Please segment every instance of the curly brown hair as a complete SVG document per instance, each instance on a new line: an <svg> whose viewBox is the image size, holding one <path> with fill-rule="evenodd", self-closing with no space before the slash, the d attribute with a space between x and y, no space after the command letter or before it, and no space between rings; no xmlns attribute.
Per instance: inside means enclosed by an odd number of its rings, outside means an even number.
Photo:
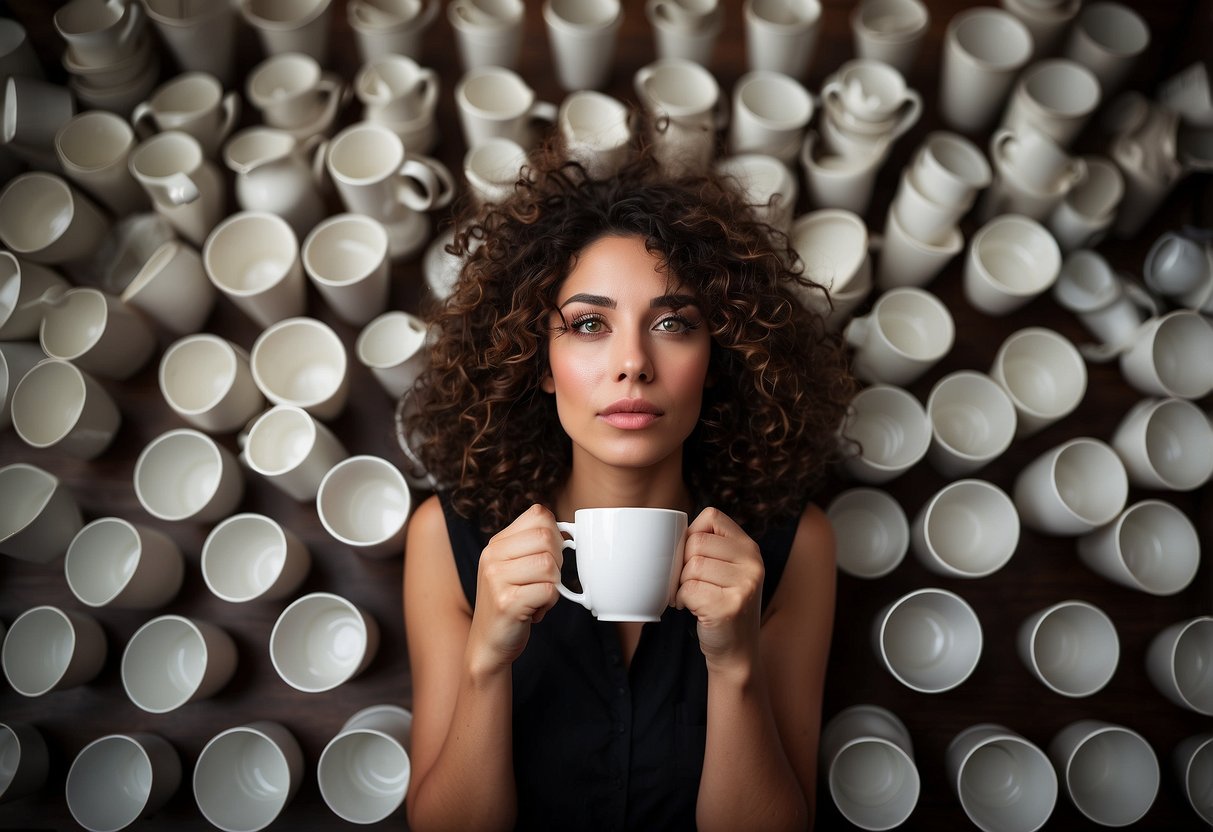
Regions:
<svg viewBox="0 0 1213 832"><path fill-rule="evenodd" d="M827 331L821 316L801 303L797 294L826 291L803 276L801 263L785 235L756 220L735 182L705 171L669 176L644 152L609 179L593 180L579 164L563 160L554 148L535 152L510 198L468 216L451 250L465 259L454 292L432 318L431 365L408 395L414 397L400 437L461 515L475 519L486 532L502 528L533 503L550 505L571 464L571 443L560 424L553 398L539 388L546 371L549 324L559 289L581 251L597 239L612 235L640 237L668 274L693 290L712 338L708 377L699 422L684 446L684 478L697 503L721 506L737 521L759 531L771 520L798 515L838 450L837 431L856 388L839 337Z"/></svg>

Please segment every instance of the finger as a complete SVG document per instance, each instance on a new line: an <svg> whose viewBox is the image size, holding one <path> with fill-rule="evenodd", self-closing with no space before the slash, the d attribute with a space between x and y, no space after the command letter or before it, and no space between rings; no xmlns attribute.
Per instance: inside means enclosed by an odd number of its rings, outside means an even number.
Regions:
<svg viewBox="0 0 1213 832"><path fill-rule="evenodd" d="M740 568L734 563L721 559L697 555L687 559L680 576L680 585L693 581L699 581L723 588L738 586L748 578L748 572Z"/></svg>
<svg viewBox="0 0 1213 832"><path fill-rule="evenodd" d="M699 531L689 535L684 546L683 562L688 562L696 556L713 558L734 563L761 563L761 553L756 543L744 533L741 537L728 537L705 531Z"/></svg>
<svg viewBox="0 0 1213 832"><path fill-rule="evenodd" d="M501 530L490 539L490 543L503 538L511 536L520 531L538 526L550 525L555 529L555 517L549 509L539 504L534 504L513 520L508 526Z"/></svg>
<svg viewBox="0 0 1213 832"><path fill-rule="evenodd" d="M738 524L722 511L712 507L704 508L688 527L688 534L699 532L707 532L717 534L729 538L748 537Z"/></svg>
<svg viewBox="0 0 1213 832"><path fill-rule="evenodd" d="M495 560L506 560L524 557L537 553L548 553L552 555L558 567L563 566L563 539L553 522L550 526L546 525L532 526L495 539L486 550L491 552L491 558Z"/></svg>
<svg viewBox="0 0 1213 832"><path fill-rule="evenodd" d="M686 609L697 616L704 610L719 602L724 594L724 589L717 585L698 580L692 580L681 583L675 598L676 607L680 609Z"/></svg>
<svg viewBox="0 0 1213 832"><path fill-rule="evenodd" d="M483 566L486 576L498 585L521 586L539 583L552 583L559 582L560 576L559 566L549 552L537 552L514 558L488 562Z"/></svg>

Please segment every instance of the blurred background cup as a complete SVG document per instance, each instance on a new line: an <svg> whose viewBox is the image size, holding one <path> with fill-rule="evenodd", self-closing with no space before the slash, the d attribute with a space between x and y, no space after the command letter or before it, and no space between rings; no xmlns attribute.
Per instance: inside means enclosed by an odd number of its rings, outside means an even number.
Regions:
<svg viewBox="0 0 1213 832"><path fill-rule="evenodd" d="M1175 749L1173 757L1175 767L1182 789L1190 804L1201 820L1207 823L1213 823L1213 795L1206 786L1213 778L1213 734L1200 734L1188 737L1180 742Z"/></svg>
<svg viewBox="0 0 1213 832"><path fill-rule="evenodd" d="M322 63L326 62L328 57L329 24L332 8L332 0L295 0L285 3L275 0L239 0L239 7L246 23L256 32L264 52L268 55L284 53L303 53Z"/></svg>
<svg viewBox="0 0 1213 832"><path fill-rule="evenodd" d="M1120 354L1120 368L1125 381L1147 395L1199 400L1213 390L1213 364L1203 358L1213 353L1213 323L1197 312L1179 309L1145 321L1139 328L1127 349Z"/></svg>
<svg viewBox="0 0 1213 832"><path fill-rule="evenodd" d="M824 293L797 286L794 290L805 304L826 317L831 328L840 330L856 307L866 299L872 287L872 273L869 252L870 239L867 227L861 217L850 211L842 209L819 209L797 217L793 222L789 239L801 262L803 275L829 292L828 302Z"/></svg>
<svg viewBox="0 0 1213 832"><path fill-rule="evenodd" d="M986 223L971 239L964 275L964 288L966 299L981 312L990 315L1003 315L1015 310L1050 288L1059 276L1061 267L1061 252L1056 242L1045 228L1030 218L1014 215L1002 215Z"/></svg>
<svg viewBox="0 0 1213 832"><path fill-rule="evenodd" d="M254 380L266 397L275 404L296 405L318 419L329 420L339 415L346 405L350 386L348 359L343 342L329 326L313 318L295 317L280 321L262 332L254 343L250 361Z"/></svg>
<svg viewBox="0 0 1213 832"><path fill-rule="evenodd" d="M321 754L317 769L317 778L321 794L326 804L341 818L352 823L367 824L384 820L402 805L410 783L411 767L408 750L410 743L412 715L400 706L380 705L363 709L352 716L329 742Z"/></svg>
<svg viewBox="0 0 1213 832"><path fill-rule="evenodd" d="M460 63L464 71L485 66L498 66L513 69L517 64L524 34L525 8L522 0L455 0L447 5L447 18L454 32Z"/></svg>
<svg viewBox="0 0 1213 832"><path fill-rule="evenodd" d="M368 367L390 397L396 399L412 386L419 375L428 365L429 356L426 350L426 329L423 321L415 316L400 310L391 310L375 318L362 329L355 343L355 353L360 363Z"/></svg>
<svg viewBox="0 0 1213 832"><path fill-rule="evenodd" d="M48 267L20 259L8 251L0 251L0 338L7 340L36 338L44 315L45 307L43 300L57 295L68 288L69 284L58 274Z"/></svg>
<svg viewBox="0 0 1213 832"><path fill-rule="evenodd" d="M52 606L37 606L24 611L12 622L5 637L0 658L5 676L14 690L23 696L34 697L84 684L93 679L104 665L107 651L106 639L102 628L92 616L72 610L65 610Z"/></svg>
<svg viewBox="0 0 1213 832"><path fill-rule="evenodd" d="M342 100L346 87L339 77L322 69L320 63L311 56L293 52L272 55L249 71L245 85L246 99L259 111L266 126L289 130L301 130L320 121L331 108Z"/></svg>
<svg viewBox="0 0 1213 832"><path fill-rule="evenodd" d="M797 180L785 164L775 157L756 153L747 153L725 157L716 163L716 170L734 183L744 197L756 219L785 234L790 231L798 195Z"/></svg>
<svg viewBox="0 0 1213 832"><path fill-rule="evenodd" d="M950 743L945 754L948 779L966 814L979 828L988 832L1027 832L1041 828L1047 821L1055 808L1058 789L1057 777L1048 758L1041 749L1020 735L994 724L978 724L961 731Z"/></svg>
<svg viewBox="0 0 1213 832"><path fill-rule="evenodd" d="M72 539L82 526L81 513L72 494L58 478L36 466L24 463L15 463L0 467L0 553L35 563L50 563L64 555Z"/></svg>
<svg viewBox="0 0 1213 832"><path fill-rule="evenodd" d="M838 569L852 576L862 578L878 578L890 573L902 562L909 545L909 527L905 513L896 499L882 490L862 487L844 490L829 505L827 513L835 532Z"/></svg>
<svg viewBox="0 0 1213 832"><path fill-rule="evenodd" d="M1124 508L1128 494L1128 480L1122 463L1111 447L1099 439L1079 437L1067 441L1040 455L1021 470L1016 479L1013 494L1022 522L1035 531L1058 536L1075 536L1088 533L1112 521Z"/></svg>
<svg viewBox="0 0 1213 832"><path fill-rule="evenodd" d="M746 0L743 9L747 64L750 69L775 71L802 80L807 74L813 58L822 15L822 8L818 0Z"/></svg>
<svg viewBox="0 0 1213 832"><path fill-rule="evenodd" d="M876 830L892 829L904 823L916 806L920 790L920 781L914 758L910 735L903 722L887 709L872 705L854 705L835 714L824 727L821 740L821 758L826 768L831 797L844 817L861 829Z"/></svg>
<svg viewBox="0 0 1213 832"><path fill-rule="evenodd" d="M237 19L235 6L230 3L184 3L179 0L145 0L144 7L162 42L183 72L198 71L213 75L226 87L231 85L234 79L234 47L237 40L235 30Z"/></svg>
<svg viewBox="0 0 1213 832"><path fill-rule="evenodd" d="M53 149L55 133L76 113L75 102L71 92L68 88L36 78L19 76L11 76L4 80L4 105L2 121L0 125L0 137L5 145L12 145L38 152Z"/></svg>
<svg viewBox="0 0 1213 832"><path fill-rule="evenodd" d="M989 375L1009 394L1017 414L1016 437L1026 437L1074 411L1085 396L1087 385L1086 365L1081 355L1070 341L1055 331L1039 327L1028 327L1012 333L1000 344Z"/></svg>
<svg viewBox="0 0 1213 832"><path fill-rule="evenodd" d="M808 129L798 157L804 176L806 192L812 207L842 209L860 215L866 213L878 173L886 157L890 142L880 143L875 151L862 155L843 155L835 153L825 146L817 131Z"/></svg>
<svg viewBox="0 0 1213 832"><path fill-rule="evenodd" d="M275 722L257 721L225 730L210 739L200 753L194 769L192 786L195 799L202 814L213 825L232 832L254 832L271 824L295 795L304 776L304 757L298 742L286 728Z"/></svg>
<svg viewBox="0 0 1213 832"><path fill-rule="evenodd" d="M704 66L710 65L716 43L725 25L724 6L715 0L647 0L645 7L646 16L653 31L657 59L676 58L692 61Z"/></svg>
<svg viewBox="0 0 1213 832"><path fill-rule="evenodd" d="M1010 559L1017 548L1020 530L1019 521L1013 502L1001 489L989 482L973 479L950 482L929 499L916 516L912 528L911 543L920 562L930 571L952 578L978 578L987 576L1002 568Z"/></svg>
<svg viewBox="0 0 1213 832"><path fill-rule="evenodd" d="M221 145L232 131L240 112L240 97L234 90L226 93L218 79L206 73L186 72L174 77L157 88L150 98L136 106L132 112L131 121L136 131L145 136L165 130L177 130L195 137L206 156L215 157Z"/></svg>
<svg viewBox="0 0 1213 832"><path fill-rule="evenodd" d="M379 457L368 455L355 455L336 463L321 482L316 497L317 512L326 531L335 539L351 547L358 553L368 557L384 558L402 556L405 528L412 506L411 495L403 475L393 464Z"/></svg>
<svg viewBox="0 0 1213 832"><path fill-rule="evenodd" d="M956 226L947 229L938 243L931 243L913 236L902 226L899 216L903 211L890 210L887 215L883 237L880 241L876 283L883 288L892 288L904 286L920 286L933 280L964 247L964 236Z"/></svg>
<svg viewBox="0 0 1213 832"><path fill-rule="evenodd" d="M421 66L407 56L391 54L379 57L364 64L355 78L353 90L364 106L367 116L383 122L407 122L419 117L434 107L440 89L440 81L435 71Z"/></svg>
<svg viewBox="0 0 1213 832"><path fill-rule="evenodd" d="M42 67L28 37L25 28L15 20L5 18L0 21L0 77L18 76L43 77Z"/></svg>
<svg viewBox="0 0 1213 832"><path fill-rule="evenodd" d="M297 501L309 501L314 499L322 479L329 469L349 455L338 438L324 425L317 421L303 409L295 406L278 404L260 414L239 438L242 449L240 459L245 465Z"/></svg>
<svg viewBox="0 0 1213 832"><path fill-rule="evenodd" d="M814 112L813 99L805 88L793 78L776 72L756 70L743 75L734 86L733 91L729 138L730 149L734 153L759 153L776 157L786 164L793 163L802 143L804 132Z"/></svg>
<svg viewBox="0 0 1213 832"><path fill-rule="evenodd" d="M510 139L496 137L487 140L469 149L464 157L463 171L472 199L480 204L501 202L513 193L527 163L527 154L525 149Z"/></svg>
<svg viewBox="0 0 1213 832"><path fill-rule="evenodd" d="M509 138L525 148L531 147L537 137L537 127L555 122L558 111L554 104L537 100L534 90L514 71L501 67L478 67L467 71L455 87L455 98L464 139L469 148L492 137Z"/></svg>
<svg viewBox="0 0 1213 832"><path fill-rule="evenodd" d="M199 253L186 243L170 240L160 245L142 265L121 294L122 302L136 308L176 335L187 335L199 331L212 311L217 293L215 287L207 278L204 264Z"/></svg>
<svg viewBox="0 0 1213 832"><path fill-rule="evenodd" d="M36 344L21 342L0 342L0 431L11 426L12 393L25 374L35 365L46 357L44 352Z"/></svg>
<svg viewBox="0 0 1213 832"><path fill-rule="evenodd" d="M1213 474L1213 426L1198 406L1184 399L1162 399L1144 398L1128 411L1115 430L1111 443L1124 462L1131 483L1136 487L1189 491L1203 485Z"/></svg>
<svg viewBox="0 0 1213 832"><path fill-rule="evenodd" d="M53 19L55 29L67 44L69 52L82 62L95 65L104 65L121 59L132 47L143 31L143 9L140 4L113 4L92 0L71 0L55 12Z"/></svg>
<svg viewBox="0 0 1213 832"><path fill-rule="evenodd" d="M896 194L889 208L889 215L895 215L898 223L909 236L927 245L941 246L953 235L960 219L972 206L974 197L970 195L961 201L950 204L941 203L927 195L918 183L918 169L911 166L903 171Z"/></svg>
<svg viewBox="0 0 1213 832"><path fill-rule="evenodd" d="M1182 296L1200 288L1213 276L1213 265L1205 246L1180 232L1167 231L1157 238L1147 254L1142 270L1142 276L1148 289L1154 293L1169 296Z"/></svg>
<svg viewBox="0 0 1213 832"><path fill-rule="evenodd" d="M1080 720L1069 724L1056 734L1049 746L1048 752L1075 807L1090 820L1104 826L1122 827L1134 824L1148 812L1157 795L1161 777L1157 756L1144 737L1129 728L1097 720Z"/></svg>
<svg viewBox="0 0 1213 832"><path fill-rule="evenodd" d="M1019 71L1026 65L1032 54L1033 44L1030 32L1018 19L1001 9L982 7L959 12L950 20L945 34L940 72L939 106L943 120L951 128L963 133L978 133L989 128L998 115Z"/></svg>
<svg viewBox="0 0 1213 832"><path fill-rule="evenodd" d="M389 237L385 227L377 219L361 214L347 213L330 217L312 229L303 243L301 257L305 271L320 294L341 320L355 326L364 325L386 308L390 289Z"/></svg>
<svg viewBox="0 0 1213 832"><path fill-rule="evenodd" d="M133 176L150 197L154 208L182 236L195 246L202 246L208 235L226 214L226 184L219 170L204 154L196 139L182 132L170 130L155 135L141 142L129 157L128 166Z"/></svg>
<svg viewBox="0 0 1213 832"><path fill-rule="evenodd" d="M1080 560L1093 571L1107 579L1127 587L1160 596L1171 595L1181 591L1194 579L1200 563L1200 543L1195 527L1185 514L1169 503L1159 500L1143 500L1129 506L1110 523L1080 537L1077 542L1077 552Z"/></svg>
<svg viewBox="0 0 1213 832"><path fill-rule="evenodd" d="M1111 2L1097 2L1084 5L1069 30L1069 37L1063 49L1065 57L1089 68L1098 79L1105 100L1109 100L1114 93L1118 92L1136 63L1148 47L1150 40L1149 27L1137 12L1122 4Z"/></svg>
<svg viewBox="0 0 1213 832"><path fill-rule="evenodd" d="M1099 82L1091 71L1081 64L1062 59L1051 59L1036 62L1027 67L1014 88L1003 117L1002 126L1018 132L1031 126L1049 136L1060 146L1067 147L1077 138L1100 103L1101 91Z"/></svg>
<svg viewBox="0 0 1213 832"><path fill-rule="evenodd" d="M349 27L353 31L357 48L363 62L390 54L397 54L415 58L421 57L428 29L436 17L442 4L437 0L351 0L346 9Z"/></svg>
<svg viewBox="0 0 1213 832"><path fill-rule="evenodd" d="M844 447L857 443L856 453L843 461L844 470L854 479L871 484L886 482L902 474L923 458L929 446L931 435L930 423L924 408L912 394L901 388L877 383L861 391L853 399L841 432Z"/></svg>
<svg viewBox="0 0 1213 832"><path fill-rule="evenodd" d="M883 608L874 618L872 630L873 645L878 659L893 677L910 689L923 693L939 693L956 687L969 677L979 660L982 650L983 638L981 625L971 606L956 594L940 588L923 588L904 595Z"/></svg>
<svg viewBox="0 0 1213 832"><path fill-rule="evenodd" d="M1052 691L1067 697L1089 697L1103 688L1114 675L1120 656L1119 640L1114 624L1106 614L1093 605L1082 601L1067 600L1036 612L1024 620L1018 629L1017 642L1019 656L1032 675Z"/></svg>
<svg viewBox="0 0 1213 832"><path fill-rule="evenodd" d="M264 329L282 320L303 314L306 306L306 288L297 239L290 225L280 216L266 212L244 211L226 217L209 235L202 250L202 258L208 276L215 287Z"/></svg>
<svg viewBox="0 0 1213 832"><path fill-rule="evenodd" d="M913 185L928 199L942 206L955 206L971 204L977 192L989 186L992 180L992 171L986 156L977 145L960 135L945 131L934 131L925 137L911 163L914 174Z"/></svg>
<svg viewBox="0 0 1213 832"><path fill-rule="evenodd" d="M866 141L875 136L896 139L918 122L922 112L922 99L918 92L908 87L904 78L898 71L879 61L857 58L844 63L826 78L821 90L821 105L827 122L839 131L857 140Z"/></svg>
<svg viewBox="0 0 1213 832"><path fill-rule="evenodd" d="M1001 455L1009 446L1014 437L1017 420L1014 405L1006 391L986 374L963 370L948 374L935 383L928 397L926 408L931 424L932 438L926 458L938 472L950 477L959 477L975 471Z"/></svg>
<svg viewBox="0 0 1213 832"><path fill-rule="evenodd" d="M918 0L862 0L851 13L850 22L854 52L859 58L882 61L906 76L911 72L929 25L930 17L927 7Z"/></svg>
<svg viewBox="0 0 1213 832"><path fill-rule="evenodd" d="M44 739L38 729L31 724L10 721L0 723L0 757L5 763L0 773L0 805L36 792L46 780L49 766L48 750Z"/></svg>
<svg viewBox="0 0 1213 832"><path fill-rule="evenodd" d="M0 240L13 254L36 263L55 265L79 266L79 261L86 260L95 254L109 230L109 222L104 213L88 198L58 175L36 171L20 174L9 182L0 195Z"/></svg>
<svg viewBox="0 0 1213 832"><path fill-rule="evenodd" d="M1105 157L1089 155L1081 157L1087 170L1085 178L1068 191L1045 221L1063 253L1091 247L1100 242L1113 222L1125 191L1124 179L1118 167Z"/></svg>
<svg viewBox="0 0 1213 832"><path fill-rule="evenodd" d="M307 576L311 565L311 557L305 544L292 532L268 516L252 513L241 513L222 520L208 535L203 544L201 556L201 570L206 585L216 597L234 604L257 600L277 600L292 594Z"/></svg>
<svg viewBox="0 0 1213 832"><path fill-rule="evenodd" d="M165 401L173 411L192 426L209 433L225 433L237 430L263 408L265 400L253 379L249 364L249 356L243 349L221 337L208 333L201 333L180 339L169 346L164 354L159 367L159 386Z"/></svg>
<svg viewBox="0 0 1213 832"><path fill-rule="evenodd" d="M361 673L375 656L379 642L379 629L375 619L349 600L330 593L316 592L298 598L285 608L276 621L270 636L269 649L274 668L288 685L307 694L332 690Z"/></svg>
<svg viewBox="0 0 1213 832"><path fill-rule="evenodd" d="M1154 636L1149 645L1146 658L1147 674L1156 689L1175 704L1206 716L1213 715L1213 685L1209 684L1208 668L1213 665L1213 617L1199 616L1170 625Z"/></svg>
<svg viewBox="0 0 1213 832"><path fill-rule="evenodd" d="M631 151L632 130L629 110L621 101L593 90L583 90L571 94L563 100L558 111L557 120L565 154L580 163L591 177L604 178L614 174L627 159Z"/></svg>
<svg viewBox="0 0 1213 832"><path fill-rule="evenodd" d="M603 88L610 78L617 39L624 15L620 0L544 0L542 11L557 81L567 91Z"/></svg>
<svg viewBox="0 0 1213 832"><path fill-rule="evenodd" d="M673 173L701 170L710 164L716 149L716 132L723 124L720 89L714 76L700 65L679 59L663 59L640 68L633 77L636 96L647 117L649 138L655 157L662 168Z"/></svg>
<svg viewBox="0 0 1213 832"><path fill-rule="evenodd" d="M952 317L943 303L931 293L915 287L902 287L888 290L877 299L869 315L853 318L846 326L845 339L855 349L852 365L856 376L862 380L904 386L913 382L947 354L954 343L955 329Z"/></svg>
<svg viewBox="0 0 1213 832"><path fill-rule="evenodd" d="M66 801L73 818L84 828L90 830L118 830L157 812L178 789L183 769L178 754L168 742L158 735L140 732L131 734L112 734L101 737L87 744L73 760L66 779Z"/></svg>
<svg viewBox="0 0 1213 832"><path fill-rule="evenodd" d="M67 361L97 377L121 380L131 377L149 361L156 346L154 333L139 313L123 304L120 298L91 287L75 287L49 300L40 330L39 340L48 357Z"/></svg>
<svg viewBox="0 0 1213 832"><path fill-rule="evenodd" d="M1070 25L1077 14L1082 0L1002 0L1001 4L1004 9L1012 14L1029 29L1033 42L1033 59L1046 58L1057 53Z"/></svg>
<svg viewBox="0 0 1213 832"><path fill-rule="evenodd" d="M212 521L229 515L243 497L244 483L239 467L231 453L205 434L192 429L174 429L161 434L146 445L136 460L133 477L136 496L143 507L153 516L166 521Z"/></svg>
<svg viewBox="0 0 1213 832"><path fill-rule="evenodd" d="M223 630L210 622L174 615L164 615L148 621L131 636L124 651L121 664L122 684L130 700L138 707L150 713L163 714L195 701L213 696L227 684L237 668L237 654L234 640Z"/></svg>
<svg viewBox="0 0 1213 832"><path fill-rule="evenodd" d="M12 399L12 419L14 430L26 444L36 448L54 448L57 452L80 459L94 459L111 444L121 422L121 414L111 395L91 376L67 361L47 358L31 368L17 385Z"/></svg>
<svg viewBox="0 0 1213 832"><path fill-rule="evenodd" d="M153 609L168 603L177 593L184 579L185 563L180 550L172 539L160 531L116 517L103 517L92 521L78 532L67 550L64 567L67 584L74 596L86 606L131 609Z"/></svg>
<svg viewBox="0 0 1213 832"><path fill-rule="evenodd" d="M55 150L65 176L106 206L117 216L123 216L146 208L149 204L147 196L131 176L128 166L129 156L136 144L135 133L127 121L114 113L98 110L88 110L73 117L60 128L55 136Z"/></svg>
<svg viewBox="0 0 1213 832"><path fill-rule="evenodd" d="M1044 220L1085 177L1085 163L1081 157L1073 156L1049 136L1032 126L1016 129L1001 128L992 135L990 143L990 158L997 175L984 197L981 209L982 219L991 220L1002 214L1020 214L1031 219Z"/></svg>

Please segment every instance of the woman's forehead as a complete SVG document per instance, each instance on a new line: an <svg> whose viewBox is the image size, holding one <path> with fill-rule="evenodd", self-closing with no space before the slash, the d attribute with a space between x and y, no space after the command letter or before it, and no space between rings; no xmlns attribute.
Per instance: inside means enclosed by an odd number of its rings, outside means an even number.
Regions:
<svg viewBox="0 0 1213 832"><path fill-rule="evenodd" d="M671 273L661 253L647 251L643 238L635 236L610 236L598 239L588 245L578 254L568 275L558 291L558 303L562 303L573 295L587 293L619 299L640 297L646 301L655 297L670 295L695 295L694 290Z"/></svg>

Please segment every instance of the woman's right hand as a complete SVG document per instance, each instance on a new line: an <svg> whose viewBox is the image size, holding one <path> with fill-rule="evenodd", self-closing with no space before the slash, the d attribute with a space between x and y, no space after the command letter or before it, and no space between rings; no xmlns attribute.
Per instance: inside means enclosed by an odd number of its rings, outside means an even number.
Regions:
<svg viewBox="0 0 1213 832"><path fill-rule="evenodd" d="M560 597L556 588L560 578L563 540L551 511L537 503L490 539L479 560L476 599L468 645L475 666L487 670L509 667L521 653L528 641L531 625L540 621Z"/></svg>

